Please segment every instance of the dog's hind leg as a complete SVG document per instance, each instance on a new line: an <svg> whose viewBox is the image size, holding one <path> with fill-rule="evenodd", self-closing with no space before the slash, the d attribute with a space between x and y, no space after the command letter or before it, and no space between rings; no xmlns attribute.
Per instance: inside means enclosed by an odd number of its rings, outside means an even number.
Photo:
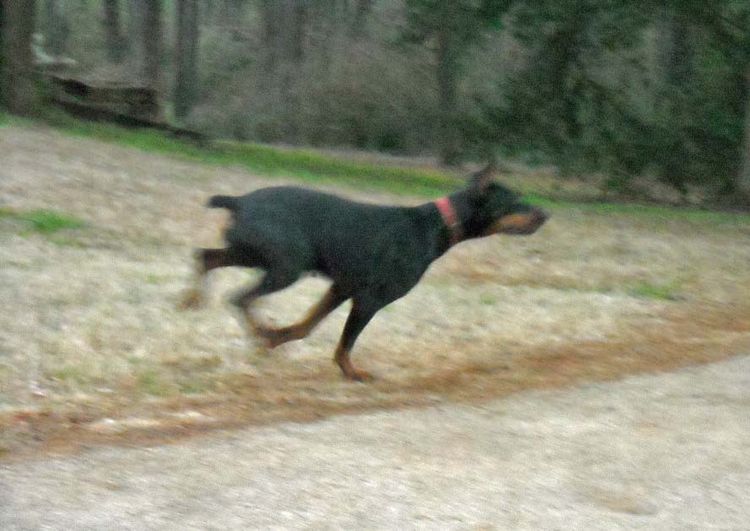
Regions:
<svg viewBox="0 0 750 531"><path fill-rule="evenodd" d="M274 348L282 344L287 342L304 338L329 314L344 302L349 297L341 293L341 292L334 283L330 288L325 295L307 314L301 321L293 325L282 328L270 328L258 327L255 332L265 339L269 348Z"/></svg>
<svg viewBox="0 0 750 531"><path fill-rule="evenodd" d="M230 247L223 249L200 249L195 252L195 258L196 262L193 286L186 291L179 305L179 309L194 309L203 305L207 288L208 279L207 275L209 271L222 267L243 265Z"/></svg>
<svg viewBox="0 0 750 531"><path fill-rule="evenodd" d="M296 271L276 268L277 269L268 269L258 285L242 291L238 293L230 299L231 303L237 307L241 311L250 332L258 336L263 337L263 333L266 328L259 324L253 315L251 309L251 305L255 299L267 295L285 288L294 283L299 277L300 273Z"/></svg>

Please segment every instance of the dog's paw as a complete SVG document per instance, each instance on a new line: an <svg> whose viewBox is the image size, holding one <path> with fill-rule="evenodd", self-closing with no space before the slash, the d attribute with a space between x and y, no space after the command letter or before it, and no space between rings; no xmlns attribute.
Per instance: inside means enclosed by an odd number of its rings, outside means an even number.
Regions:
<svg viewBox="0 0 750 531"><path fill-rule="evenodd" d="M375 377L370 373L366 371L358 369L353 369L343 376L347 379L354 382L362 383L366 383L374 381Z"/></svg>

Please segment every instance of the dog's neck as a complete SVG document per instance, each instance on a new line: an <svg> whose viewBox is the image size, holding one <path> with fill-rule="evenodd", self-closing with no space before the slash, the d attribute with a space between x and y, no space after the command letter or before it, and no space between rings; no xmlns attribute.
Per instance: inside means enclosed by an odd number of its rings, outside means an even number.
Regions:
<svg viewBox="0 0 750 531"><path fill-rule="evenodd" d="M438 210L449 232L449 246L453 246L461 241L463 237L463 229L455 208L450 198L446 196L434 201L434 204Z"/></svg>

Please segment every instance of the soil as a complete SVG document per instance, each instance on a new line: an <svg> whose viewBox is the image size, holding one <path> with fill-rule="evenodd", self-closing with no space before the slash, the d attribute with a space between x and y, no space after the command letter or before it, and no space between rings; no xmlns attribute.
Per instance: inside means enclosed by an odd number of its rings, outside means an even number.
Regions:
<svg viewBox="0 0 750 531"><path fill-rule="evenodd" d="M54 529L371 529L656 529L682 531L686 529L746 529L750 513L750 415L750 356L656 376L633 377L617 383L596 383L569 390L528 392L476 406L446 404L427 408L333 417L316 423L290 423L225 432L183 443L142 448L101 448L70 457L0 465L0 528L7 530Z"/></svg>
<svg viewBox="0 0 750 531"><path fill-rule="evenodd" d="M0 127L0 461L0 529L70 528L176 529L296 527L569 528L742 528L748 518L748 374L750 336L750 231L746 222L703 223L700 218L642 216L560 207L542 230L531 238L497 238L461 244L436 263L411 294L379 313L357 342L353 360L378 378L367 385L344 382L330 359L349 308L337 310L309 337L269 353L258 348L223 301L229 293L256 278L243 271L222 271L213 278L210 304L198 312L179 312L176 305L191 278L191 249L219 245L225 213L204 209L205 198L216 193L236 194L294 179L270 179L238 169L197 164L88 139L72 138L44 127ZM310 278L262 302L260 311L270 322L292 323L324 294L327 281ZM83 226L44 234L23 219L39 209L83 221ZM327 187L331 191L368 202L413 204L426 200Z"/></svg>

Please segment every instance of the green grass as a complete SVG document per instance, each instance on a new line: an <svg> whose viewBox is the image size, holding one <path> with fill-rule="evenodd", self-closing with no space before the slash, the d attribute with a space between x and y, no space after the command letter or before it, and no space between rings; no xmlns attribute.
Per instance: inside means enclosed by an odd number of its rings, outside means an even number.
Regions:
<svg viewBox="0 0 750 531"><path fill-rule="evenodd" d="M491 306L496 305L498 301L497 297L491 294L488 294L482 293L479 298L479 302L484 305L488 305Z"/></svg>
<svg viewBox="0 0 750 531"><path fill-rule="evenodd" d="M682 283L678 281L663 283L657 283L643 282L631 287L628 291L631 295L642 298L647 299L665 301L676 301L681 299L680 290Z"/></svg>
<svg viewBox="0 0 750 531"><path fill-rule="evenodd" d="M63 230L79 229L85 227L86 223L82 220L64 213L44 209L25 212L18 212L10 209L0 208L0 218L8 218L20 221L26 224L31 232L39 233L45 235L50 235Z"/></svg>
<svg viewBox="0 0 750 531"><path fill-rule="evenodd" d="M70 134L120 144L147 152L169 155L193 162L229 167L239 167L267 176L288 177L309 183L339 185L360 189L423 197L435 197L452 192L460 186L461 179L451 172L429 169L389 166L353 161L305 149L280 148L266 145L225 141L214 142L211 147L202 147L170 137L161 132L143 129L127 129L113 125L80 121L56 111L49 111L45 117L47 123ZM750 224L750 215L703 210L698 208L680 208L667 206L581 201L568 197L562 199L534 194L532 182L524 189L526 201L553 210L577 209L584 213L605 214L621 214L654 220L675 219L708 224ZM9 119L11 124L21 125L34 122L13 117Z"/></svg>
<svg viewBox="0 0 750 531"><path fill-rule="evenodd" d="M63 383L70 384L82 385L90 383L91 379L90 375L81 367L73 365L67 365L51 371L48 376Z"/></svg>
<svg viewBox="0 0 750 531"><path fill-rule="evenodd" d="M460 180L450 173L435 170L377 165L346 160L304 149L278 148L265 145L224 141L214 142L211 147L202 147L167 136L160 132L141 129L126 129L112 125L81 122L62 115L52 114L49 123L71 134L121 144L147 152L165 154L196 162L229 167L239 167L270 176L291 177L307 182L338 184L405 195L431 196L444 194L454 190L459 186Z"/></svg>
<svg viewBox="0 0 750 531"><path fill-rule="evenodd" d="M750 214L740 214L728 212L706 210L697 208L664 206L621 203L605 203L576 203L575 206L589 212L600 214L621 214L634 215L649 218L660 218L665 220L676 219L701 224L731 224L750 223Z"/></svg>
<svg viewBox="0 0 750 531"><path fill-rule="evenodd" d="M153 369L143 369L136 374L136 380L138 388L144 393L152 396L163 397L167 396L173 393L174 391L171 386L167 384L159 373Z"/></svg>
<svg viewBox="0 0 750 531"><path fill-rule="evenodd" d="M377 165L344 160L303 149L282 149L254 144L224 143L220 145L225 157L239 164L266 174L289 174L306 181L325 181L356 186L372 187L397 194L420 195L439 195L455 190L461 181L448 173L432 170Z"/></svg>

